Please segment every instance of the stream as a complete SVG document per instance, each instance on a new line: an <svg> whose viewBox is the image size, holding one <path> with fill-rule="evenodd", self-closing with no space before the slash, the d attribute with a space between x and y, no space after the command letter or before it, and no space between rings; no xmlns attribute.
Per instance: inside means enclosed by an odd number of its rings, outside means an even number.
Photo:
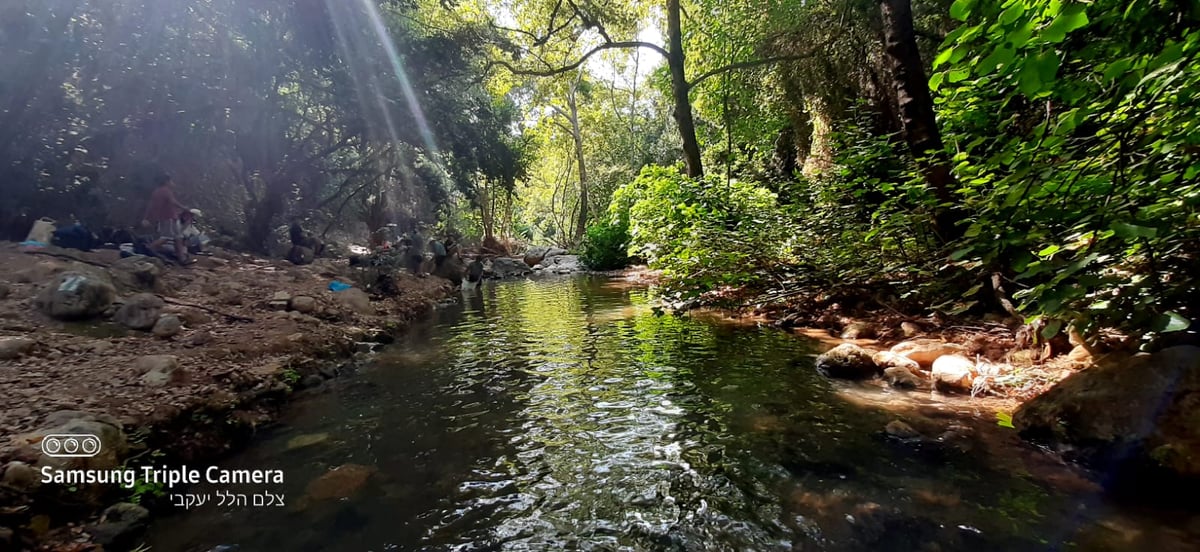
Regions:
<svg viewBox="0 0 1200 552"><path fill-rule="evenodd" d="M278 424L221 467L284 470L285 482L268 488L287 497L285 507L220 507L212 503L157 519L146 538L153 551L628 550L1157 550L1200 550L1200 516L1114 504L1088 485L1055 483L1079 479L1072 469L1045 460L1034 471L1019 459L1040 453L1010 438L984 440L980 432L1009 432L983 416L985 428L961 438L899 439L882 431L897 415L847 398L847 391L883 402L904 392L827 380L811 368L818 344L777 330L704 317L660 315L652 311L651 291L591 275L485 285L416 325L357 372L291 404ZM342 464L356 467L344 480L321 486L318 479Z"/></svg>

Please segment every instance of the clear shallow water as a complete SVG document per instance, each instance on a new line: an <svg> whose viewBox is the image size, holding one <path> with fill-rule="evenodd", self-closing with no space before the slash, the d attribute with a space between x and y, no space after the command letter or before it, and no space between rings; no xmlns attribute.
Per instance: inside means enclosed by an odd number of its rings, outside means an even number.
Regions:
<svg viewBox="0 0 1200 552"><path fill-rule="evenodd" d="M489 285L416 327L359 373L335 382L333 389L297 402L278 428L224 466L285 470L287 508L222 508L211 505L158 520L147 539L154 551L207 550L223 545L242 550L761 550L1190 550L1200 529L1200 519L1190 514L1120 510L1089 491L1065 492L1017 469L1000 469L986 448L971 443L907 442L889 438L880 431L894 416L844 400L839 385L818 376L811 368L813 344L781 332L688 317L654 316L644 290L624 288L597 277ZM343 463L367 466L367 483L344 499L315 499L309 482ZM297 436L327 435L318 443L294 449Z"/></svg>

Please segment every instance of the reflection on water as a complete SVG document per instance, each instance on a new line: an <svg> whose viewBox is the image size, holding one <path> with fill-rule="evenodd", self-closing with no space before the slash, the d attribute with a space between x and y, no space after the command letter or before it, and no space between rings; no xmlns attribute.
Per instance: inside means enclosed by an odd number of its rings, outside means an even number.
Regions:
<svg viewBox="0 0 1200 552"><path fill-rule="evenodd" d="M245 550L980 550L1184 548L1200 529L1197 518L1183 517L1167 522L1113 509L1091 493L1067 494L979 457L981 448L930 440L910 442L887 438L881 431L890 417L838 396L834 385L811 370L811 343L779 332L700 319L654 316L643 290L606 285L602 278L583 278L489 285L412 330L361 373L341 381L330 392L296 403L281 429L229 462L229 466L285 469L288 508L224 510L209 506L158 521L149 538L155 550L209 550L224 544ZM347 499L328 499L312 482L332 467L350 464L364 480L338 481Z"/></svg>

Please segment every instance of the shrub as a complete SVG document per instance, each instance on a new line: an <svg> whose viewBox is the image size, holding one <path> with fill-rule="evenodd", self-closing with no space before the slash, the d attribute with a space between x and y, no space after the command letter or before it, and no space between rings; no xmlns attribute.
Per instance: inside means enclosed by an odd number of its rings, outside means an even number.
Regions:
<svg viewBox="0 0 1200 552"><path fill-rule="evenodd" d="M628 254L628 249L630 240L627 223L617 220L608 219L589 226L583 244L582 261L590 268L597 270L610 270L622 268L628 265L630 258Z"/></svg>

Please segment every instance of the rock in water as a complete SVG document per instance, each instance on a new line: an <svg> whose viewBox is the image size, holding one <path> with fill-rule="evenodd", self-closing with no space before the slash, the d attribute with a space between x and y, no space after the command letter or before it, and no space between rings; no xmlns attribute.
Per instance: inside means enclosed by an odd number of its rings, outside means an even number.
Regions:
<svg viewBox="0 0 1200 552"><path fill-rule="evenodd" d="M971 391L974 382L975 372L975 364L969 359L960 355L953 354L940 356L933 362L931 375L937 388L942 390L953 391Z"/></svg>
<svg viewBox="0 0 1200 552"><path fill-rule="evenodd" d="M963 346L934 339L919 339L902 342L892 347L889 351L916 361L923 368L930 367L937 358L944 355L963 354L967 352Z"/></svg>
<svg viewBox="0 0 1200 552"><path fill-rule="evenodd" d="M150 516L149 511L138 505L130 503L118 503L106 509L103 514L100 522L86 528L86 532L92 536L95 542L107 548L118 549L128 548L135 544L135 540L146 527Z"/></svg>
<svg viewBox="0 0 1200 552"><path fill-rule="evenodd" d="M172 337L178 334L182 329L182 322L176 315L170 314L166 314L159 317L152 329L152 333L156 336L164 339Z"/></svg>
<svg viewBox="0 0 1200 552"><path fill-rule="evenodd" d="M91 318L101 314L113 303L117 292L109 282L97 275L78 272L65 272L56 277L52 282L35 300L35 305L45 313L54 318L62 320L75 320Z"/></svg>
<svg viewBox="0 0 1200 552"><path fill-rule="evenodd" d="M36 344L35 340L24 337L0 337L0 360L9 360L16 359L32 351Z"/></svg>
<svg viewBox="0 0 1200 552"><path fill-rule="evenodd" d="M916 388L922 386L923 380L917 376L909 368L897 366L884 369L884 376L892 387L911 388Z"/></svg>
<svg viewBox="0 0 1200 552"><path fill-rule="evenodd" d="M295 436L287 442L286 447L289 451L314 445L327 441L329 438L329 433L315 433Z"/></svg>
<svg viewBox="0 0 1200 552"><path fill-rule="evenodd" d="M140 293L128 298L117 311L114 316L115 321L129 328L139 330L149 330L154 327L165 304L161 298L153 294L147 293Z"/></svg>
<svg viewBox="0 0 1200 552"><path fill-rule="evenodd" d="M844 343L820 355L816 360L816 368L822 373L830 377L846 379L863 379L872 377L879 373L879 369L872 359L872 354L856 344Z"/></svg>
<svg viewBox="0 0 1200 552"><path fill-rule="evenodd" d="M357 288L351 288L333 294L341 304L354 312L364 315L371 315L375 314L375 310L371 304L369 296L363 291Z"/></svg>
<svg viewBox="0 0 1200 552"><path fill-rule="evenodd" d="M1142 482L1139 476L1154 475L1148 482L1170 485L1180 482L1195 483L1200 481L1200 408L1200 347L1186 345L1168 348L1154 354L1140 354L1124 361L1105 362L1074 374L1046 392L1021 406L1014 415L1014 424L1023 437L1058 450L1070 459L1114 475L1117 483Z"/></svg>
<svg viewBox="0 0 1200 552"><path fill-rule="evenodd" d="M897 367L913 371L917 371L921 368L918 363L906 357L890 351L881 351L875 353L872 358L876 365L882 368Z"/></svg>
<svg viewBox="0 0 1200 552"><path fill-rule="evenodd" d="M902 439L911 439L918 438L922 435L908 424L900 420L893 420L886 425L885 432L889 435Z"/></svg>
<svg viewBox="0 0 1200 552"><path fill-rule="evenodd" d="M531 268L520 259L505 257L498 257L492 260L491 267L491 275L495 278L508 278L522 276L531 272Z"/></svg>
<svg viewBox="0 0 1200 552"><path fill-rule="evenodd" d="M177 357L170 355L151 355L138 358L135 362L135 369L142 374L141 379L144 385L151 387L161 387L172 383L176 384L186 382L188 378L187 372L179 366Z"/></svg>
<svg viewBox="0 0 1200 552"><path fill-rule="evenodd" d="M365 484L369 478L376 470L371 467L355 464L344 464L333 469L310 482L306 488L306 498L313 500L322 500L347 498L358 492Z"/></svg>
<svg viewBox="0 0 1200 552"><path fill-rule="evenodd" d="M532 247L527 250L523 256L523 260L528 266L532 267L541 263L546 256L548 248L544 247Z"/></svg>

